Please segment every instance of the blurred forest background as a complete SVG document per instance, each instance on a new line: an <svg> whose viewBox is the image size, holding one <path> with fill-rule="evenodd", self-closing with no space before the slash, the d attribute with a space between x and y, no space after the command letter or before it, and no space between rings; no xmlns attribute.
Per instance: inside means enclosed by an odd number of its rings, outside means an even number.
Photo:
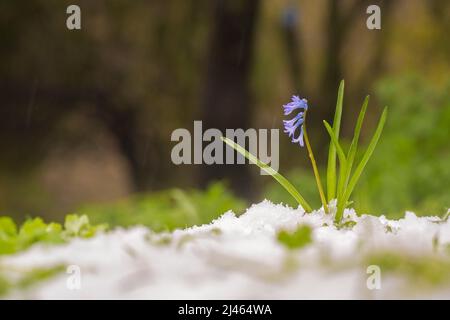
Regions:
<svg viewBox="0 0 450 320"><path fill-rule="evenodd" d="M394 1L334 0L299 1L281 0L108 0L87 1L28 0L24 1L1 1L0 9L0 215L13 215L17 220L36 215L59 220L68 212L88 213L118 224L146 223L157 229L208 221L230 208L241 210L249 204L266 198L295 205L270 177L259 176L259 170L248 165L233 166L175 165L171 163L171 132L178 127L192 130L194 120L203 120L205 128L281 128L282 106L294 93L308 98L312 110L309 123L310 134L320 165L324 166L328 141L321 119L332 120L339 80L346 79L342 135L349 138L364 95L371 94L368 118L362 134L370 135L383 105L391 107L388 124L354 198L358 212L400 216L407 210L436 215L445 213L450 204L450 40L450 2L446 0L398 0ZM286 136L280 133L280 171L294 181L300 191L319 204L306 152L291 144ZM66 7L75 3L81 7L82 29L70 31L66 27ZM368 30L366 9L372 3L381 7L382 30Z"/></svg>

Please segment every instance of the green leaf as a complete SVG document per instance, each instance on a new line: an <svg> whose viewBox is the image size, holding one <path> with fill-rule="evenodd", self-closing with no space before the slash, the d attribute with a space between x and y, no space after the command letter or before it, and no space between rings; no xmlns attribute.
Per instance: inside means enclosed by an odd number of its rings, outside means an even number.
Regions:
<svg viewBox="0 0 450 320"><path fill-rule="evenodd" d="M32 243L36 241L38 241L46 234L47 226L43 221L41 218L33 218L35 219L30 219L24 222L19 231L19 237L22 241L24 243Z"/></svg>
<svg viewBox="0 0 450 320"><path fill-rule="evenodd" d="M448 209L447 213L443 216L442 220L443 222L447 222L448 218L449 220L450 214L450 209Z"/></svg>
<svg viewBox="0 0 450 320"><path fill-rule="evenodd" d="M57 224L53 223L49 225L45 224L41 218L35 218L26 221L21 227L18 235L17 240L18 250L22 250L37 242L54 243L61 243L64 241L61 234L61 226Z"/></svg>
<svg viewBox="0 0 450 320"><path fill-rule="evenodd" d="M67 268L63 265L57 265L52 267L35 268L23 274L21 278L14 285L21 289L25 289L35 284L49 279L59 274L63 273Z"/></svg>
<svg viewBox="0 0 450 320"><path fill-rule="evenodd" d="M337 181L336 176L336 147L334 143L330 143L329 150L328 158L327 177L327 192L328 202L336 197L336 185ZM333 131L337 139L339 138L341 119L342 115L343 101L345 83L343 79L339 85L337 101L335 114L333 122Z"/></svg>
<svg viewBox="0 0 450 320"><path fill-rule="evenodd" d="M81 217L75 214L70 214L66 216L64 224L65 229L67 233L67 234L76 236L80 234L80 233L83 229L88 227L89 223L89 219L86 215L82 215Z"/></svg>
<svg viewBox="0 0 450 320"><path fill-rule="evenodd" d="M0 297L6 294L10 290L12 286L9 280L8 280L0 274Z"/></svg>
<svg viewBox="0 0 450 320"><path fill-rule="evenodd" d="M306 225L301 225L303 226L298 227L296 231L290 232L284 230L279 232L277 237L278 241L290 249L298 249L304 247L312 242L312 228Z"/></svg>
<svg viewBox="0 0 450 320"><path fill-rule="evenodd" d="M344 228L348 229L352 229L357 223L354 221L346 221L346 222L338 224L337 227L340 229Z"/></svg>
<svg viewBox="0 0 450 320"><path fill-rule="evenodd" d="M17 250L17 243L15 239L13 238L9 239L0 239L0 255L5 254L11 254L16 252Z"/></svg>
<svg viewBox="0 0 450 320"><path fill-rule="evenodd" d="M55 265L57 266L45 267L41 267L29 269L30 268L7 268L8 273L14 273L14 276L10 276L4 277L2 273L3 269L0 265L0 297L9 293L13 290L19 290L27 289L32 286L40 282L48 280L53 277L62 273L63 273L66 268L64 265Z"/></svg>
<svg viewBox="0 0 450 320"><path fill-rule="evenodd" d="M381 116L375 132L370 142L368 147L365 152L351 179L350 180L341 203L338 204L338 209L335 218L338 223L342 217L343 212L345 207L345 203L347 202L363 171L367 163L372 155L381 135L387 116L387 107L385 107Z"/></svg>
<svg viewBox="0 0 450 320"><path fill-rule="evenodd" d="M232 194L223 181L210 184L205 190L189 189L184 189L182 193L185 199L171 189L164 190L156 192L139 194L113 203L91 205L82 207L77 211L88 215L91 223L101 223L105 222L112 226L123 226L144 225L156 232L171 231L181 228L208 223L222 215L225 212L231 209L237 214L242 213L248 206L245 201Z"/></svg>
<svg viewBox="0 0 450 320"><path fill-rule="evenodd" d="M368 94L365 99L362 106L360 113L357 120L357 124L356 124L353 137L348 154L347 159L348 159L347 174L347 179L348 181L350 175L353 164L356 154L361 130L365 115L368 105L370 97Z"/></svg>
<svg viewBox="0 0 450 320"><path fill-rule="evenodd" d="M106 229L106 225L102 225L94 226L90 225L89 219L87 215L83 215L79 216L75 214L71 214L66 216L64 225L65 229L65 235L71 237L77 236L87 238L94 236L97 231L102 231Z"/></svg>
<svg viewBox="0 0 450 320"><path fill-rule="evenodd" d="M366 111L368 106L370 96L366 96L359 114L355 128L354 133L350 147L347 156L347 164L345 168L345 172L340 181L341 197L347 187L350 177L353 165L357 150L360 134Z"/></svg>
<svg viewBox="0 0 450 320"><path fill-rule="evenodd" d="M177 188L170 191L172 197L177 203L191 219L198 219L198 213L194 203L193 202L183 190Z"/></svg>
<svg viewBox="0 0 450 320"><path fill-rule="evenodd" d="M9 217L0 217L0 255L5 254L11 254L17 252L17 244L16 240L17 236L17 227L13 220Z"/></svg>
<svg viewBox="0 0 450 320"><path fill-rule="evenodd" d="M0 217L0 239L4 239L16 236L17 234L17 229L16 225L13 220L9 217Z"/></svg>
<svg viewBox="0 0 450 320"><path fill-rule="evenodd" d="M324 124L331 138L332 142L337 150L337 152L339 159L340 164L339 165L339 179L337 191L337 197L338 203L343 194L345 178L345 174L347 165L347 160L342 148L339 143L338 139L332 129L330 125L324 120Z"/></svg>
<svg viewBox="0 0 450 320"><path fill-rule="evenodd" d="M339 159L340 162L345 166L347 161L346 158L345 154L337 138L330 125L324 120L323 122L330 136L332 142L335 146Z"/></svg>
<svg viewBox="0 0 450 320"><path fill-rule="evenodd" d="M238 144L231 140L225 137L221 137L222 141L223 141L242 155L274 178L278 183L286 189L303 208L307 212L311 212L312 208L300 194L292 184L284 177L272 168L260 160Z"/></svg>
<svg viewBox="0 0 450 320"><path fill-rule="evenodd" d="M26 249L35 243L56 244L60 244L71 238L76 236L83 237L88 237L92 236L98 231L106 229L106 225L100 225L94 226L90 225L87 216L68 215L66 218L66 230L58 223L51 223L47 224L40 218L29 219L24 222L18 232L16 226L12 219L8 217L0 217L0 255L5 254L12 254Z"/></svg>

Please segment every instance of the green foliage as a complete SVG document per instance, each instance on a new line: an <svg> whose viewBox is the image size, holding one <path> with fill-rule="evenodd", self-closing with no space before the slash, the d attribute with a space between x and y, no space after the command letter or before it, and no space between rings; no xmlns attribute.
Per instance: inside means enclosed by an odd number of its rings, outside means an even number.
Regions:
<svg viewBox="0 0 450 320"><path fill-rule="evenodd" d="M30 270L14 270L8 269L6 270L0 266L0 296L5 295L11 291L16 289L23 290L28 288L39 282L44 281L51 278L56 275L64 271L65 267L62 265L58 265L53 267L47 268L34 268ZM14 275L9 277L8 275Z"/></svg>
<svg viewBox="0 0 450 320"><path fill-rule="evenodd" d="M246 203L229 192L223 183L213 183L205 191L195 190L190 190L186 191L179 189L174 189L148 194L137 195L115 203L100 205L91 205L81 208L79 212L87 214L93 222L97 223L106 222L111 226L121 226L144 225L155 231L169 231L179 228L183 228L201 224L208 223L217 218L225 212L231 210L238 213L245 209Z"/></svg>
<svg viewBox="0 0 450 320"><path fill-rule="evenodd" d="M308 199L312 207L319 207L321 203L318 197L317 192L316 182L313 174L308 170L299 167L288 171L286 175L286 179L290 181L294 185L302 185L303 190L302 193L304 197ZM286 192L284 188L278 183L273 182L266 185L262 192L264 197L276 203L282 203L288 205L292 207L297 207L298 203L290 194Z"/></svg>
<svg viewBox="0 0 450 320"><path fill-rule="evenodd" d="M334 143L330 143L329 149L327 169L327 196L328 202L336 198L336 147ZM339 85L335 116L333 122L333 131L336 137L339 138L340 126L341 122L343 101L344 90L345 84L343 79Z"/></svg>
<svg viewBox="0 0 450 320"><path fill-rule="evenodd" d="M5 295L9 290L11 285L10 284L6 278L0 275L0 296Z"/></svg>
<svg viewBox="0 0 450 320"><path fill-rule="evenodd" d="M80 216L73 214L66 216L63 226L58 223L46 223L40 218L28 219L18 228L12 219L8 217L0 217L0 254L12 254L25 249L36 243L53 244L61 244L74 237L88 238L94 236L97 232L106 231L107 225L102 222L107 222L114 226L126 226L143 224L157 231L170 230L192 226L198 224L208 223L230 209L238 213L246 207L245 203L231 194L222 183L214 183L204 192L199 190L183 191L179 189L173 189L148 195L139 195L115 204L87 206L80 211L87 213ZM92 221L103 224L91 225L88 215L92 217Z"/></svg>
<svg viewBox="0 0 450 320"><path fill-rule="evenodd" d="M104 231L108 228L106 224L102 224L94 226L90 225L89 219L86 215L78 216L74 214L66 216L64 224L65 231L64 234L67 237L75 237L88 238L93 236L99 231Z"/></svg>
<svg viewBox="0 0 450 320"><path fill-rule="evenodd" d="M415 284L430 285L438 285L450 281L450 261L447 259L436 257L437 256L423 257L406 255L390 252L372 254L367 260L367 265L376 265L380 267L383 272L394 273L410 278Z"/></svg>
<svg viewBox="0 0 450 320"><path fill-rule="evenodd" d="M353 174L350 179L351 169L353 163L349 161L353 147L352 149L351 147L346 157L336 137L329 124L325 120L324 123L326 128L331 138L333 145L334 143L338 152L340 169L339 178L339 182L337 202L337 210L334 222L339 223L342 218L344 210L351 195L368 161L372 155L383 130L387 115L387 108L385 108L382 114L375 132L369 144ZM364 104L357 122L363 121L365 110ZM353 141L357 141L359 134L358 123L357 125Z"/></svg>
<svg viewBox="0 0 450 320"><path fill-rule="evenodd" d="M80 237L85 238L93 236L96 232L106 230L106 225L92 226L89 222L87 216L68 215L65 220L64 227L57 223L51 223L47 224L40 218L27 219L19 229L10 217L0 217L0 255L5 254L12 254L28 248L35 243L56 244L63 243L69 239L75 237Z"/></svg>
<svg viewBox="0 0 450 320"><path fill-rule="evenodd" d="M390 105L389 119L383 131L383 137L377 146L377 150L372 157L370 165L365 168L360 183L354 192L355 208L358 212L378 215L383 214L391 218L398 218L404 215L405 210L411 210L420 215L444 215L450 206L450 153L448 129L450 125L450 80L439 86L430 84L415 76L402 76L382 80L377 86L376 95L381 103ZM314 179L310 173L296 168L285 176L295 185L302 183L305 198L314 200ZM295 205L276 184L269 184L263 194L274 201ZM353 156L357 158L361 157L361 151ZM313 207L320 204L316 201L312 201Z"/></svg>
<svg viewBox="0 0 450 320"><path fill-rule="evenodd" d="M329 197L335 193L336 183L338 179L337 198L337 209L335 217L335 222L340 224L344 210L355 187L368 161L372 155L382 133L386 121L387 113L387 106L384 110L379 121L378 125L372 138L358 165L352 174L353 165L358 147L358 143L361 130L368 104L369 97L367 96L363 104L355 127L353 140L346 155L339 141L339 136L340 120L342 113L342 105L344 84L342 80L339 88L334 127L332 127L325 121L323 121L326 129L331 137L329 156L329 161L335 161L337 151L339 162L339 179L331 177L336 175L335 164L328 163L327 175L328 179L328 188L332 188L328 193Z"/></svg>
<svg viewBox="0 0 450 320"><path fill-rule="evenodd" d="M368 161L372 155L379 140L385 124L387 116L387 107L385 107L381 116L374 134L356 169L352 172L353 165L358 147L358 143L362 125L368 104L368 97L365 99L358 118L350 148L346 155L340 143L338 135L339 135L343 104L344 86L344 82L342 79L338 92L337 106L336 106L334 127L332 127L324 120L325 127L329 134L331 139L328 160L334 163L328 163L327 176L328 198L336 194L336 181L338 181L337 194L337 208L335 216L336 225L340 223L342 218L345 207L348 205L350 197ZM264 163L244 148L228 138L222 137L223 141L273 177L307 212L312 212L311 207L292 184L283 176ZM329 213L326 199L323 190L318 169L313 154L309 141L306 128L306 111L305 109L303 129L305 142L312 165L318 189L325 213ZM339 175L336 174L336 154L338 155L339 161Z"/></svg>
<svg viewBox="0 0 450 320"><path fill-rule="evenodd" d="M310 226L305 225L301 225L293 232L283 230L278 233L277 237L278 241L288 248L291 249L298 249L304 247L312 242L312 230Z"/></svg>
<svg viewBox="0 0 450 320"><path fill-rule="evenodd" d="M177 188L148 195L139 195L115 204L84 207L82 211L89 214L93 221L100 222L108 221L112 225L126 226L144 224L156 231L171 230L209 222L232 208L236 212L242 211L246 206L244 202L231 194L226 188L224 184L214 183L205 191L194 190L184 191ZM18 228L12 219L8 217L0 217L0 254L12 254L28 248L34 244L58 244L63 243L75 237L87 238L93 236L98 232L107 229L105 224L91 225L90 220L86 214L80 216L72 214L66 217L63 225L56 223L46 223L40 218L28 219ZM16 289L25 289L37 282L50 278L63 270L63 266L57 266L53 268L44 268L28 270L12 270L0 265L0 296L7 294Z"/></svg>
<svg viewBox="0 0 450 320"><path fill-rule="evenodd" d="M444 214L450 205L450 151L449 138L450 116L450 78L445 84L439 86L431 84L419 77L411 76L404 76L382 80L377 87L377 95L383 104L391 104L390 116L380 143L370 165L365 172L365 182L358 189L355 196L358 210L378 214L390 214L392 218L402 216L405 210L412 210L419 214Z"/></svg>
<svg viewBox="0 0 450 320"><path fill-rule="evenodd" d="M13 285L16 287L21 289L25 289L33 285L38 282L46 280L62 272L66 269L64 265L59 265L54 267L48 268L36 268L22 274L18 281Z"/></svg>

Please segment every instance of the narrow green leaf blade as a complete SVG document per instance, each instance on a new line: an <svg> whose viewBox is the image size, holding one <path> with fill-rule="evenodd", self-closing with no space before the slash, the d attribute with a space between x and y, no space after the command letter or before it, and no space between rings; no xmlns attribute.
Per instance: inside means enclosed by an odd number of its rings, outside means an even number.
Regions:
<svg viewBox="0 0 450 320"><path fill-rule="evenodd" d="M335 146L339 159L339 175L337 193L337 197L338 203L344 192L345 177L347 165L347 160L342 148L337 138L330 125L325 121L323 121L326 128L331 138L332 142Z"/></svg>
<svg viewBox="0 0 450 320"><path fill-rule="evenodd" d="M277 238L279 242L291 250L295 249L299 249L304 247L309 244L313 241L312 234L312 228L307 225L300 225L295 232L290 232L286 230L282 230L278 233Z"/></svg>
<svg viewBox="0 0 450 320"><path fill-rule="evenodd" d="M323 122L325 126L325 127L329 134L332 142L334 145L338 155L339 159L343 166L345 166L347 161L346 158L345 154L342 148L339 143L338 139L335 134L333 130L327 121L324 120Z"/></svg>
<svg viewBox="0 0 450 320"><path fill-rule="evenodd" d="M378 125L366 151L365 152L359 164L355 170L355 172L350 180L348 187L347 187L345 196L346 200L349 198L361 175L366 165L373 153L378 142L384 127L386 121L388 108L385 107L379 121Z"/></svg>
<svg viewBox="0 0 450 320"><path fill-rule="evenodd" d="M244 148L232 140L225 137L221 137L222 141L223 141L242 155L274 178L280 185L284 187L299 204L303 207L306 212L311 212L312 208L300 194L294 186L283 176L276 171L271 167L265 163L261 161L255 156L249 152Z"/></svg>
<svg viewBox="0 0 450 320"><path fill-rule="evenodd" d="M358 117L356 126L355 127L354 134L350 147L347 158L348 161L347 166L347 183L350 175L356 154L361 130L365 115L368 105L370 97L368 94L365 99Z"/></svg>
<svg viewBox="0 0 450 320"><path fill-rule="evenodd" d="M327 171L327 196L329 202L336 197L336 149L335 144L331 142L329 148L328 160ZM333 131L338 139L339 138L340 128L342 113L343 99L345 83L342 79L339 86L335 114L333 122Z"/></svg>
<svg viewBox="0 0 450 320"><path fill-rule="evenodd" d="M346 189L342 200L338 204L337 211L335 217L335 222L339 223L342 218L345 207L361 175L377 144L381 135L384 125L386 121L388 108L385 107L381 116L375 132L370 142L368 147L365 152L350 181Z"/></svg>

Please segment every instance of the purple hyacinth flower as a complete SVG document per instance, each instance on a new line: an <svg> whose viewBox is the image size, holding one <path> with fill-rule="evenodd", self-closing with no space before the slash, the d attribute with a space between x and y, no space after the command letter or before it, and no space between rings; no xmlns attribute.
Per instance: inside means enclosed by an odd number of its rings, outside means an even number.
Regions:
<svg viewBox="0 0 450 320"><path fill-rule="evenodd" d="M302 148L304 145L303 134L303 130L304 116L305 112L308 108L307 101L306 99L301 99L297 96L292 96L292 101L287 104L283 105L284 115L290 115L294 110L299 109L299 113L293 118L289 120L283 120L284 128L284 132L287 133L294 143L299 143ZM300 134L296 135L297 129L298 129Z"/></svg>

